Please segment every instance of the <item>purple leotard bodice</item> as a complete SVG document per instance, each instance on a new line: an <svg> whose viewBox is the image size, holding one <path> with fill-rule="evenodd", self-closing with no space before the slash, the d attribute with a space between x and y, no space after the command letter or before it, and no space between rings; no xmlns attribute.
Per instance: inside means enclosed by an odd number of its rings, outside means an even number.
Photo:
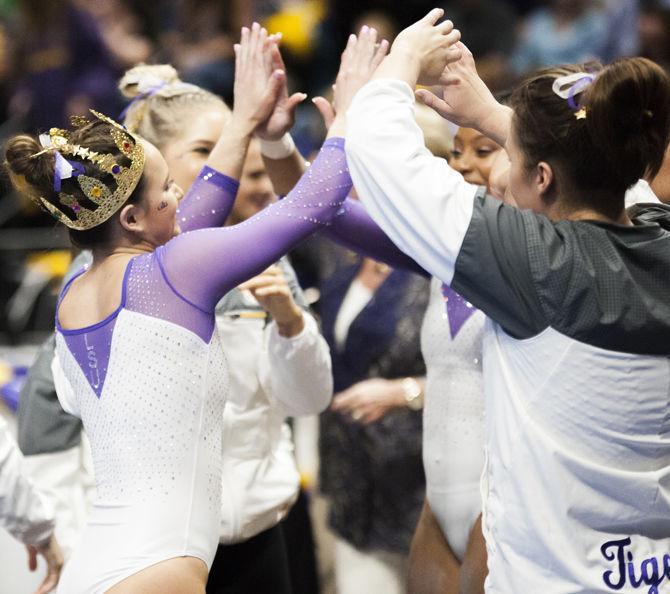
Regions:
<svg viewBox="0 0 670 594"><path fill-rule="evenodd" d="M205 167L182 201L177 215L182 233L153 252L134 257L129 262L123 278L120 306L109 316L93 326L71 330L62 328L57 318L57 327L99 398L104 385L116 318L123 309L162 319L186 328L208 343L214 329L214 309L220 298L241 282L260 273L295 245L319 228L328 224L338 211L351 187L343 146L343 139L334 138L326 141L314 163L287 197L238 225L221 228L233 205L238 186L236 181L209 168ZM61 300L74 280L85 271L80 271L63 289Z"/></svg>

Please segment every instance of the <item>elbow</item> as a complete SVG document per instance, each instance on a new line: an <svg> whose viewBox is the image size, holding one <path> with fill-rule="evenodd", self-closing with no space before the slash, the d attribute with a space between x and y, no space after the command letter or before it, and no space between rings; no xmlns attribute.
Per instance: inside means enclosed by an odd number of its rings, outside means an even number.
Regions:
<svg viewBox="0 0 670 594"><path fill-rule="evenodd" d="M277 401L289 416L294 417L300 417L316 415L321 413L330 405L333 394L333 383L332 374L329 366L326 373L318 373L314 375L310 371L310 377L308 382L304 385L300 386L298 381L294 387L290 394L277 390L276 395Z"/></svg>
<svg viewBox="0 0 670 594"><path fill-rule="evenodd" d="M326 380L319 391L315 395L313 400L314 406L313 411L306 414L319 414L325 411L330 405L333 395L333 383L332 374L329 369L327 382Z"/></svg>

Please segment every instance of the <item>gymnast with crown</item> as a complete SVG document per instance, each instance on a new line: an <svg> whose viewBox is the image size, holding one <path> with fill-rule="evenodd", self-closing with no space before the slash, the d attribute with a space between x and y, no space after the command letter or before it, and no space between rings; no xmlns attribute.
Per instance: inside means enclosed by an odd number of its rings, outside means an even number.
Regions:
<svg viewBox="0 0 670 594"><path fill-rule="evenodd" d="M373 44L350 42L345 53L349 62L335 89L336 118L318 157L288 196L240 225L220 229L232 206L249 136L273 114L285 73L267 68L272 41L258 25L245 31L236 53L235 107L232 118L186 197L172 181L164 158L152 145L101 114L75 120L73 130L53 129L38 139L21 135L8 141L7 161L13 183L69 228L73 244L93 251L93 265L77 274L62 290L56 316L57 350L52 369L64 410L81 417L91 442L98 495L81 543L66 567L58 590L64 594L144 592L202 594L218 541L220 502L222 391L228 377L214 321L214 307L223 294L265 268L304 237L328 225L340 212L353 179L366 210L404 253L487 315L483 352L487 416L482 525L488 553L487 593L604 592L644 588L653 593L670 578L670 423L668 419L670 308L670 208L655 204L625 210L625 190L659 170L670 136L670 79L656 64L636 57L591 70L575 65L543 71L525 81L512 96L513 111L497 104L475 72L462 66L460 34L438 9L402 32L368 84L379 56ZM426 150L412 113L416 97L456 123L477 129L509 150L510 189L519 209L493 199ZM444 84L444 100L414 87L418 84Z"/></svg>
<svg viewBox="0 0 670 594"><path fill-rule="evenodd" d="M233 204L249 137L273 112L285 74L280 69L268 73L264 59L274 42L257 24L244 30L236 59L235 106L232 119L187 196L173 182L164 159L154 146L99 113L76 119L72 130L53 129L38 140L26 134L9 139L6 158L13 183L69 228L73 245L93 251L93 264L75 275L61 292L56 315L57 348L52 370L62 408L81 418L91 443L98 495L81 540L62 574L59 591L67 594L109 592L202 593L218 542L221 504L221 428L227 372L215 324L214 307L222 296L241 282L263 271L296 243L323 226L335 215L351 187L340 137L328 138L311 168L287 198L237 226L221 228ZM347 103L357 88L342 86L340 97Z"/></svg>

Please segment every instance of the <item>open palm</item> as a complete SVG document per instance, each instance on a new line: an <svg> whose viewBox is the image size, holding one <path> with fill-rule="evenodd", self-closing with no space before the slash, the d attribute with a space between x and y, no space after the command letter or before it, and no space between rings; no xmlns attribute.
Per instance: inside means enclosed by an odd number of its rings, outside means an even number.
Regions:
<svg viewBox="0 0 670 594"><path fill-rule="evenodd" d="M295 93L289 96L286 79L279 92L278 98L273 111L268 119L255 131L260 138L267 140L278 140L291 129L295 121L295 111L297 106L308 96L303 93ZM279 70L287 72L277 44L277 36L268 39L268 45L264 52L266 72L269 76L274 71Z"/></svg>

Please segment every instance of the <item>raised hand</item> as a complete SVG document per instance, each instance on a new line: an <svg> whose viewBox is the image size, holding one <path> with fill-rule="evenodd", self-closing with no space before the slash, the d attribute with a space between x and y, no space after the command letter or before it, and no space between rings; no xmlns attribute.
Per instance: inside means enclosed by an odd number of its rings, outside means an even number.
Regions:
<svg viewBox="0 0 670 594"><path fill-rule="evenodd" d="M273 265L257 276L239 285L238 289L250 291L262 307L270 314L277 325L280 335L288 337L298 334L304 326L304 321L302 311L294 301L290 287L280 266Z"/></svg>
<svg viewBox="0 0 670 594"><path fill-rule="evenodd" d="M268 36L267 31L255 22L250 29L246 27L242 28L241 39L240 43L235 45L235 73L233 118L246 124L253 133L272 115L285 83L286 77L285 70L278 68L267 72L266 52L268 43Z"/></svg>
<svg viewBox="0 0 670 594"><path fill-rule="evenodd" d="M324 119L327 128L331 129L334 123L338 132L343 132L344 117L354 95L364 84L368 82L388 52L389 45L386 39L377 44L377 30L363 25L358 36L351 34L341 58L340 68L333 88L334 97L331 105L324 97L315 97L314 103Z"/></svg>
<svg viewBox="0 0 670 594"><path fill-rule="evenodd" d="M286 77L284 77L275 106L268 119L256 129L256 135L265 140L275 141L279 139L292 128L295 121L295 111L298 105L308 96L304 93L295 93L289 96ZM278 45L282 35L278 34L268 38L264 48L264 57L265 71L268 78L276 71L281 71L285 73L285 66Z"/></svg>
<svg viewBox="0 0 670 594"><path fill-rule="evenodd" d="M417 84L430 85L437 84L447 64L458 59L460 55L460 51L452 46L460 40L460 33L449 20L437 23L444 15L444 9L433 9L425 17L400 32L393 43L389 57L377 74L377 77L397 78L406 81L412 88Z"/></svg>
<svg viewBox="0 0 670 594"><path fill-rule="evenodd" d="M434 110L443 117L460 126L477 129L503 146L507 135L505 128L509 123L510 110L501 106L478 75L473 55L461 41L454 45L461 55L459 59L446 65L438 81L442 88L443 99L427 90L421 89L415 92L417 99Z"/></svg>

